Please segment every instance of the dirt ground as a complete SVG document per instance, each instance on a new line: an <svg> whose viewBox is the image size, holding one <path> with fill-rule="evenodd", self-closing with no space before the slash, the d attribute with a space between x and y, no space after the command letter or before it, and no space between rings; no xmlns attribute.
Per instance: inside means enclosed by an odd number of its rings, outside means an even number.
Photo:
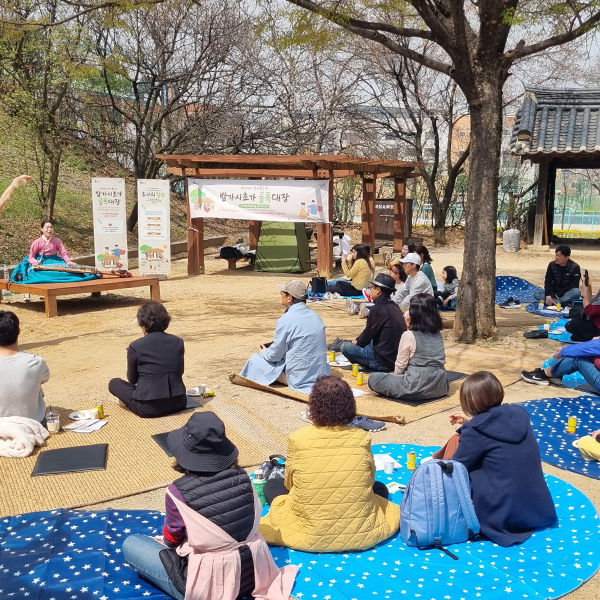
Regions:
<svg viewBox="0 0 600 600"><path fill-rule="evenodd" d="M293 400L233 385L228 381L228 374L239 371L258 345L271 339L275 321L282 313L279 294L274 284L291 279L289 275L254 273L249 266L228 272L226 262L207 255L205 276L187 278L185 260L173 262L174 272L161 286L162 298L173 319L168 332L184 337L186 348L186 373L183 380L189 387L204 381L216 390L215 402L225 402L230 399L271 423L285 435L304 425L298 414L305 407ZM113 402L107 390L109 378L125 376L125 348L141 334L134 317L140 303L148 293L139 289L92 298L88 296L66 298L58 301L59 318L45 319L42 301L34 297L26 304L21 296L13 296L3 306L15 311L21 320L21 349L44 356L51 370L51 380L44 386L47 404L62 404L70 398L87 397L91 403L100 397L106 403ZM531 368L538 366L540 353L550 355L559 345L551 340L526 340L523 332L537 327L544 319L521 310L497 310L500 338L481 345L497 353L500 362L508 351L532 352ZM373 434L373 443L402 442L429 445L442 444L453 432L445 412L405 425L388 424L384 431ZM552 253L537 254L521 251L515 255L505 255L499 245L497 275L518 275L540 285ZM317 310L326 324L328 342L337 337L352 338L362 330L365 322L340 310L318 305ZM555 388L543 388L520 382L506 387L506 401L513 402L556 395L573 396L579 394ZM132 496L92 508L163 509L164 492L160 490ZM588 495L600 509L600 482L544 464L545 471L572 483ZM592 246L576 246L572 258L597 278L594 289L600 284L600 249ZM439 280L443 266L453 265L462 270L462 247L431 250L434 271ZM600 574L568 596L574 600L600 598ZM300 279L310 280L308 273Z"/></svg>

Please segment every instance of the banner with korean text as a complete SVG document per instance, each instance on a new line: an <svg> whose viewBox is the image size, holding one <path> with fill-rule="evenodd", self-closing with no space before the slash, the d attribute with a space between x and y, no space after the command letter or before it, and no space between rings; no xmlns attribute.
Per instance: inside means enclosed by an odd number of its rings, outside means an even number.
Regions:
<svg viewBox="0 0 600 600"><path fill-rule="evenodd" d="M139 270L140 274L147 275L163 274L167 275L171 273L170 239L170 189L168 180L137 179L138 216L138 232Z"/></svg>
<svg viewBox="0 0 600 600"><path fill-rule="evenodd" d="M329 180L298 181L288 180L213 180L189 178L188 185L191 218L214 218L269 221L325 223L329 222Z"/></svg>
<svg viewBox="0 0 600 600"><path fill-rule="evenodd" d="M104 270L123 269L128 270L126 213L125 180L121 178L92 178L93 219L94 223L94 242L96 262L96 268Z"/></svg>

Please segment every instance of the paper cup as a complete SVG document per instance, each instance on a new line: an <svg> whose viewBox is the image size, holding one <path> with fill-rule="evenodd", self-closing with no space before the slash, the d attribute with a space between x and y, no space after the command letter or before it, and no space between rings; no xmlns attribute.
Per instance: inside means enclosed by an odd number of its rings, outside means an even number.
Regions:
<svg viewBox="0 0 600 600"><path fill-rule="evenodd" d="M60 430L60 421L58 420L54 420L50 421L47 421L46 427L49 433L58 433Z"/></svg>
<svg viewBox="0 0 600 600"><path fill-rule="evenodd" d="M393 474L394 472L394 462L393 460L391 461L385 461L383 467L384 465L384 472L387 474Z"/></svg>

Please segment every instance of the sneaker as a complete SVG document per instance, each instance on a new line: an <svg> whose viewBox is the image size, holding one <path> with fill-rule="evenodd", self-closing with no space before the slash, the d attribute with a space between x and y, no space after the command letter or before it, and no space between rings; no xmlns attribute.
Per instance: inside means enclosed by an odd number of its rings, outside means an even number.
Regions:
<svg viewBox="0 0 600 600"><path fill-rule="evenodd" d="M507 309L516 309L521 308L521 305L519 300L512 298L514 297L509 297L506 301L500 304L500 308Z"/></svg>
<svg viewBox="0 0 600 600"><path fill-rule="evenodd" d="M310 424L312 424L312 421L310 415L310 410L308 409L305 411L301 411L299 415L301 419Z"/></svg>
<svg viewBox="0 0 600 600"><path fill-rule="evenodd" d="M362 293L364 297L368 302L372 302L370 294L369 289L365 288L363 288Z"/></svg>
<svg viewBox="0 0 600 600"><path fill-rule="evenodd" d="M364 303L360 305L358 313L359 318L363 319L367 319L369 314L369 309Z"/></svg>
<svg viewBox="0 0 600 600"><path fill-rule="evenodd" d="M349 425L352 427L357 427L369 432L377 432L385 429L385 423L381 421L375 421L365 416L360 415L356 417Z"/></svg>
<svg viewBox="0 0 600 600"><path fill-rule="evenodd" d="M339 352L341 351L341 347L344 342L349 341L344 339L339 338L335 338L335 339L332 343L327 345L327 349L330 351Z"/></svg>
<svg viewBox="0 0 600 600"><path fill-rule="evenodd" d="M351 300L353 299L347 299L346 302L347 311L349 315L355 315L359 313L359 307Z"/></svg>
<svg viewBox="0 0 600 600"><path fill-rule="evenodd" d="M549 379L549 383L552 385L556 386L563 387L562 378L556 377L550 377Z"/></svg>
<svg viewBox="0 0 600 600"><path fill-rule="evenodd" d="M526 382L543 386L550 386L549 378L546 374L543 369L539 368L532 371L522 371L521 374L522 377Z"/></svg>

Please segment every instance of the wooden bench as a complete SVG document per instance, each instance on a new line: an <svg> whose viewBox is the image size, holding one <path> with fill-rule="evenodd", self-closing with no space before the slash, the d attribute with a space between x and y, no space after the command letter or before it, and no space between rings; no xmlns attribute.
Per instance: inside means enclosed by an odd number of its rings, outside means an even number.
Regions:
<svg viewBox="0 0 600 600"><path fill-rule="evenodd" d="M160 296L159 279L155 277L135 276L129 278L107 277L99 279L80 282L32 284L21 284L13 283L9 280L0 279L0 290L6 290L21 294L32 294L44 297L46 318L57 317L57 296L63 296L89 293L96 294L105 291L149 286L151 299L160 302Z"/></svg>

